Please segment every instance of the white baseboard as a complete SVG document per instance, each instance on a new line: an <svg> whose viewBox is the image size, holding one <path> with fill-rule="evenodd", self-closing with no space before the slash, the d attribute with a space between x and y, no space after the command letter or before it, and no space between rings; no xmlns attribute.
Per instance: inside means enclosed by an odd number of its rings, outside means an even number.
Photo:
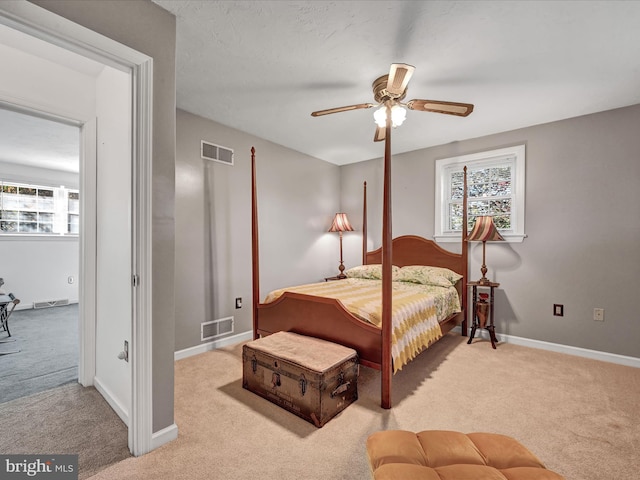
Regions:
<svg viewBox="0 0 640 480"><path fill-rule="evenodd" d="M151 450L154 450L165 444L177 439L178 435L178 428L175 423L159 431L152 434Z"/></svg>
<svg viewBox="0 0 640 480"><path fill-rule="evenodd" d="M174 352L174 360L178 360L210 351L223 347L233 345L253 339L253 334L251 330L246 332L237 334L232 336L206 343L185 349Z"/></svg>
<svg viewBox="0 0 640 480"><path fill-rule="evenodd" d="M22 310L32 310L34 309L33 304L33 302L25 302L21 301L15 308L15 312ZM67 305L63 305L63 306L67 306L80 303L78 299L69 299L69 303ZM55 308L55 306L51 306L53 307L47 307L50 308Z"/></svg>
<svg viewBox="0 0 640 480"><path fill-rule="evenodd" d="M498 333L496 335L501 342L507 343L561 353L593 359L638 368L640 368L640 358L599 351L548 342ZM489 340L489 335L486 330L476 331L476 337L480 337ZM461 329L458 325L453 331L461 332Z"/></svg>
<svg viewBox="0 0 640 480"><path fill-rule="evenodd" d="M97 377L94 377L94 385L104 398L128 428L129 424L128 412L115 398L111 392L100 381ZM175 423L159 431L152 434L151 445L151 451L178 438L178 428Z"/></svg>
<svg viewBox="0 0 640 480"><path fill-rule="evenodd" d="M129 427L128 409L121 404L115 397L110 390L103 385L98 377L94 377L93 383L96 389L103 397L120 418L127 427Z"/></svg>

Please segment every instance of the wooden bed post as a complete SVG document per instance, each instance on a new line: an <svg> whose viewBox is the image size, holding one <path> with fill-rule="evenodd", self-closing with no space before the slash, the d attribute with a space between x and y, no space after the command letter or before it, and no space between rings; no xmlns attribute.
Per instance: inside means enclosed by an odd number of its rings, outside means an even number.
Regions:
<svg viewBox="0 0 640 480"><path fill-rule="evenodd" d="M390 409L392 405L391 394L392 372L392 321L391 317L392 307L392 222L391 189L391 106L388 102L386 107L387 115L385 139L384 168L383 215L382 242L382 348L381 371L381 408Z"/></svg>
<svg viewBox="0 0 640 480"><path fill-rule="evenodd" d="M368 238L367 237L367 197L366 186L368 182L364 181L363 192L364 197L363 200L363 222L362 233L363 237L362 252L362 264L364 265L366 264L367 242Z"/></svg>
<svg viewBox="0 0 640 480"><path fill-rule="evenodd" d="M258 305L260 301L259 290L259 259L258 236L257 198L256 175L255 149L252 145L251 151L252 185L252 217L251 221L252 235L252 294L253 330L253 339L258 339L258 327L257 323L258 315Z"/></svg>
<svg viewBox="0 0 640 480"><path fill-rule="evenodd" d="M464 166L463 173L463 208L462 239L461 250L463 264L465 269L464 275L462 281L462 303L461 307L464 314L463 320L461 326L461 332L462 336L467 336L468 330L468 313L467 309L468 301L468 289L467 285L468 277L468 229L467 206L467 166Z"/></svg>

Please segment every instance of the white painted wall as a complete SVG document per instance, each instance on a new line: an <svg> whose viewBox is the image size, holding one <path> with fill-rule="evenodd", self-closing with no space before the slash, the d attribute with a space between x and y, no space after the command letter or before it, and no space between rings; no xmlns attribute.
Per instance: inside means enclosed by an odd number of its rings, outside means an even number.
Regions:
<svg viewBox="0 0 640 480"><path fill-rule="evenodd" d="M131 363L117 358L118 353L123 350L124 340L131 344L132 289L131 282L131 269L132 261L131 238L131 180L132 163L131 152L131 122L122 119L131 119L131 80L128 74L107 67L97 79L97 109L98 127L97 150L97 244L96 335L99 340L96 346L96 363L95 384L111 399L110 403L125 422L128 420L131 398Z"/></svg>
<svg viewBox="0 0 640 480"><path fill-rule="evenodd" d="M0 174L2 178L17 182L30 182L43 185L57 187L61 185L65 185L65 187L75 189L79 188L79 175L76 173L40 168L12 163L8 163L0 161Z"/></svg>
<svg viewBox="0 0 640 480"><path fill-rule="evenodd" d="M33 308L34 302L49 301L67 299L72 303L78 303L78 238L37 238L19 239L15 238L0 240L0 277L4 278L5 284L1 289L14 295L22 301L15 309L24 309ZM68 276L74 277L74 284L68 284Z"/></svg>
<svg viewBox="0 0 640 480"><path fill-rule="evenodd" d="M0 85L0 99L12 103L25 106L75 119L84 119L91 118L95 111L95 92L94 77L76 71L36 56L18 50L0 43L0 58L2 58L2 81Z"/></svg>

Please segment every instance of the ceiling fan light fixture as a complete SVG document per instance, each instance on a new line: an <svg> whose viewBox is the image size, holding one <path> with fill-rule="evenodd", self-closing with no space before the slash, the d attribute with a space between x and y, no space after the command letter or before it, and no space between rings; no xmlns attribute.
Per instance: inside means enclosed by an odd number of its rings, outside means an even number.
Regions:
<svg viewBox="0 0 640 480"><path fill-rule="evenodd" d="M397 104L391 108L392 125L394 128L403 124L403 123L406 118L406 110L401 105ZM378 127L382 128L386 127L386 106L383 106L374 112L374 120Z"/></svg>
<svg viewBox="0 0 640 480"><path fill-rule="evenodd" d="M386 126L386 107L384 106L374 111L374 119L377 126L381 128L385 128Z"/></svg>
<svg viewBox="0 0 640 480"><path fill-rule="evenodd" d="M392 123L392 127L401 126L406 118L406 109L401 106L397 104L391 108Z"/></svg>
<svg viewBox="0 0 640 480"><path fill-rule="evenodd" d="M403 101L406 95L408 83L414 72L415 67L407 64L392 64L388 75L379 76L372 84L375 103L364 103L311 112L313 117L366 108L375 108L373 116L377 126L373 140L377 142L387 140L387 108L391 107L390 116L391 127L401 126L406 118L406 109L412 110L437 113L465 117L469 115L474 109L474 104L434 100L413 99L405 103Z"/></svg>

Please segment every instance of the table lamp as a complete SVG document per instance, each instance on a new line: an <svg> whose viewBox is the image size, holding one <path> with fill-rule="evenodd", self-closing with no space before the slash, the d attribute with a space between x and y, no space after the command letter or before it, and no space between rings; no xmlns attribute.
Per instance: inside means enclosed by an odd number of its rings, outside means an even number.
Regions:
<svg viewBox="0 0 640 480"><path fill-rule="evenodd" d="M344 231L352 231L354 230L349 221L345 213L336 213L332 223L331 228L327 231L332 232L339 232L340 252L340 263L339 268L340 274L336 277L341 279L346 278L346 275L343 273L345 269L343 262L342 235Z"/></svg>
<svg viewBox="0 0 640 480"><path fill-rule="evenodd" d="M471 232L468 237L468 241L482 241L482 265L481 269L482 277L477 283L481 285L487 285L491 283L489 279L486 278L487 268L485 262L485 246L487 241L504 241L504 239L499 232L494 224L492 216L478 216Z"/></svg>

